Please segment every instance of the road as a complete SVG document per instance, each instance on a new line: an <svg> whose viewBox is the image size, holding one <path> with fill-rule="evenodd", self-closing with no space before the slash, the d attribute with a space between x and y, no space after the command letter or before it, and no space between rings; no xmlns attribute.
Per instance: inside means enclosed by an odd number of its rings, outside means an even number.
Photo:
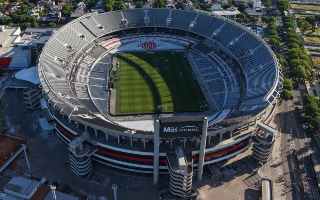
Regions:
<svg viewBox="0 0 320 200"><path fill-rule="evenodd" d="M297 198L293 198L298 196L301 190L299 185L296 183L299 183L298 177L294 176L293 169L295 165L292 165L291 159L290 154L294 148L295 148L293 143L292 142L292 136L288 130L290 130L291 126L287 122L291 119L289 118L293 118L288 115L289 105L286 103L282 103L279 108L280 114L278 123L279 129L282 135L281 136L281 155L283 163L284 181L284 185L285 187L283 192L286 193L286 199L289 200L295 199Z"/></svg>
<svg viewBox="0 0 320 200"><path fill-rule="evenodd" d="M295 109L297 102L301 102L300 91L294 91L294 100L285 101L280 105L281 112L279 120L279 127L283 135L282 144L283 149L282 156L284 160L287 159L287 165L289 166L283 165L284 168L289 167L283 171L287 172L287 169L289 173L287 177L287 182L290 183L291 182L290 186L292 190L292 194L287 196L291 196L291 199L297 200L301 199L305 200L312 199L320 199L320 195L316 184L310 156L312 152L311 145L311 139L304 132L297 118L299 114Z"/></svg>

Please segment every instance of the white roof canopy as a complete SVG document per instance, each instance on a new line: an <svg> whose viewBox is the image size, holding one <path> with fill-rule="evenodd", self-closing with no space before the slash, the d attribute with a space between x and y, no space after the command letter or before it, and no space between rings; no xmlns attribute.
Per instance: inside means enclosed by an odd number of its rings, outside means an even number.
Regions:
<svg viewBox="0 0 320 200"><path fill-rule="evenodd" d="M36 67L32 67L30 68L29 68L21 70L15 74L15 78L21 80L27 81L32 83L36 85L41 83L40 82L40 81Z"/></svg>

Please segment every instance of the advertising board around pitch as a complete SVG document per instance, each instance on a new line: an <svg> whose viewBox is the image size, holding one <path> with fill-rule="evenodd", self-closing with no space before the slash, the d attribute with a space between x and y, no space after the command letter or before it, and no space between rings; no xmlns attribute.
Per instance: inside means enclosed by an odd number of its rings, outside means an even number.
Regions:
<svg viewBox="0 0 320 200"><path fill-rule="evenodd" d="M167 119L163 120L160 119L160 131L159 129L160 138L184 138L201 137L203 126L203 119L189 120L172 120L172 121Z"/></svg>

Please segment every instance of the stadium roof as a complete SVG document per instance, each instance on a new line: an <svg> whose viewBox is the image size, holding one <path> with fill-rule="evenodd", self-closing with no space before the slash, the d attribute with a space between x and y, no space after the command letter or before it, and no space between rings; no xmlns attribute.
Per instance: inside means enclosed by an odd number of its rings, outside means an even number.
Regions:
<svg viewBox="0 0 320 200"><path fill-rule="evenodd" d="M21 80L27 81L36 85L40 84L40 80L38 75L37 68L35 67L31 67L26 69L21 70L15 74L15 78Z"/></svg>
<svg viewBox="0 0 320 200"><path fill-rule="evenodd" d="M95 123L119 127L104 115L108 96L105 90L90 89L98 87L92 84L105 76L94 79L90 78L90 71L99 65L95 62L104 52L100 49L100 54L88 53L90 49L96 49L101 41L112 38L112 34L116 34L120 31L124 32L129 29L155 27L172 30L170 34L180 34L177 32L188 32L190 37L203 38L197 48L205 54L214 57L216 63L227 68L231 68L237 66L237 70L240 71L242 92L238 106L232 100L236 97L229 88L228 99L218 107L218 112L211 115L215 118L208 117L212 123L217 119L221 120L232 115L238 116L260 112L279 95L278 91L281 86L280 81L280 74L276 58L271 50L263 40L246 28L234 22L219 16L210 16L200 12L166 9L133 9L103 13L90 13L79 18L66 25L57 31L46 44L39 61L39 75L43 88L51 102L65 114L69 116L71 114L77 118ZM224 52L230 59L219 58L218 52ZM230 79L225 79L223 84L225 88L229 87ZM211 88L219 86L212 81ZM223 77L228 76L229 71L225 71ZM92 97L90 92L94 92L98 96ZM88 82L80 82L85 80L81 77L87 77ZM235 59L237 63L226 63ZM227 103L233 106L226 107ZM97 114L102 114L98 118Z"/></svg>
<svg viewBox="0 0 320 200"><path fill-rule="evenodd" d="M21 37L20 35L21 31L19 27L9 27L1 26L0 24L0 68L7 69L11 69L13 70L17 69L21 69L29 66L30 60L29 50L26 49L16 45L21 41Z"/></svg>

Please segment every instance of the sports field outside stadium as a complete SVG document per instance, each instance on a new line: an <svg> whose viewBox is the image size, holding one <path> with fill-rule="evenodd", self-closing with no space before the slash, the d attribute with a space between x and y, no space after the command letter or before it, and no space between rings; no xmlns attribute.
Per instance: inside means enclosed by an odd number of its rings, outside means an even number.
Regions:
<svg viewBox="0 0 320 200"><path fill-rule="evenodd" d="M115 115L145 114L158 113L185 112L199 112L205 110L206 101L198 84L193 75L192 69L187 60L183 52L174 52L162 51L160 52L142 52L120 53L115 55L116 71L113 78L114 86L116 90Z"/></svg>

